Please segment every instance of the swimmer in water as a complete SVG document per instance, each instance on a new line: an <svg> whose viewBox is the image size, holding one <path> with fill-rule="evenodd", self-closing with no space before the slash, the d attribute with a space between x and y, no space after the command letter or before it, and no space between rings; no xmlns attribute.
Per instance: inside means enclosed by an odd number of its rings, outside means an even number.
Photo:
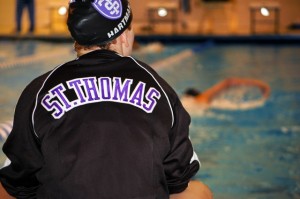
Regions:
<svg viewBox="0 0 300 199"><path fill-rule="evenodd" d="M244 78L228 78L216 84L203 92L198 91L198 90L191 88L186 90L185 92L185 96L191 98L195 103L199 105L199 103L202 107L207 108L213 105L215 106L213 107L222 107L224 108L228 103L230 101L226 101L227 103L226 105L224 104L220 104L220 100L219 99L216 103L212 103L218 95L222 92L233 87L244 86L255 87L259 89L261 93L261 99L257 100L256 99L256 103L252 102L251 106L248 102L247 107L251 107L256 106L259 104L261 104L269 97L270 93L270 89L269 85L262 81L256 79ZM236 104L236 107L231 101L230 106L231 107L227 106L227 107L231 109L237 109L243 107L246 107L244 102L244 106L241 106L241 104ZM225 102L224 99L223 102Z"/></svg>

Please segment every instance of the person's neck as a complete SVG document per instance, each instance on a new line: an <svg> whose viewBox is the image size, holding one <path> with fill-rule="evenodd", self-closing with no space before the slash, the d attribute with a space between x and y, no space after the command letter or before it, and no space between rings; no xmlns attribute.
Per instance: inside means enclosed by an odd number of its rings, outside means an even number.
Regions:
<svg viewBox="0 0 300 199"><path fill-rule="evenodd" d="M85 48L78 49L76 50L77 56L78 57L79 57L86 54L96 50L101 50L101 48L97 46L91 46L93 47ZM110 50L118 53L119 54L123 54L119 52L118 48L114 48L114 46L112 46L108 49L106 50Z"/></svg>
<svg viewBox="0 0 300 199"><path fill-rule="evenodd" d="M77 56L78 57L82 56L83 55L91 52L97 50L102 49L100 47L96 46L89 48L83 48L76 50Z"/></svg>

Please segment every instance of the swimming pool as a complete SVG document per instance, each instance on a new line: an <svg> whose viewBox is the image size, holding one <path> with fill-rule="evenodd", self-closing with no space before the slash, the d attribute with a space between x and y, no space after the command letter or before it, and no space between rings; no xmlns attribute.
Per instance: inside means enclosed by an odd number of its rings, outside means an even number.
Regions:
<svg viewBox="0 0 300 199"><path fill-rule="evenodd" d="M164 47L163 51L155 53L134 53L135 56L153 64L155 68L175 89L180 96L186 88L194 87L200 90L205 90L221 80L230 77L247 77L259 79L268 83L271 88L271 95L263 106L247 110L230 110L208 109L202 114L191 113L192 118L191 131L191 139L202 163L202 167L196 178L202 180L211 187L216 198L247 198L251 199L276 198L300 198L300 144L300 46L294 45L221 45L210 43L210 45L194 44L171 44ZM18 97L24 88L32 79L57 65L76 57L70 43L53 43L37 41L0 41L0 124L12 120L14 107ZM0 165L4 162L5 157L1 152ZM1 146L5 140L1 139Z"/></svg>

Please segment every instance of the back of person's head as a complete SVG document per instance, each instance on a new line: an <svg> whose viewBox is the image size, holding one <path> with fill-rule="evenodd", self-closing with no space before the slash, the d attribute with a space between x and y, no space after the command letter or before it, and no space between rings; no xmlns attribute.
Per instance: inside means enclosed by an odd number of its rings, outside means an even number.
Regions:
<svg viewBox="0 0 300 199"><path fill-rule="evenodd" d="M128 0L71 0L69 4L68 17L67 21L67 25L71 35L76 42L81 45L85 46L100 45L104 45L112 41L122 34L130 26L132 19L132 12Z"/></svg>
<svg viewBox="0 0 300 199"><path fill-rule="evenodd" d="M188 96L197 97L195 96L201 95L201 91L198 90L193 88L189 88L185 90L184 94Z"/></svg>

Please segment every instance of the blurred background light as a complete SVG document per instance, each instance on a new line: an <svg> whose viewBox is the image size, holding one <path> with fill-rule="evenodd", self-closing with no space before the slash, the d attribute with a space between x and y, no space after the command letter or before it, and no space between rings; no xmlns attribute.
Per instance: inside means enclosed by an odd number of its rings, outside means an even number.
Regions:
<svg viewBox="0 0 300 199"><path fill-rule="evenodd" d="M168 15L168 12L166 8L159 8L158 10L158 14L160 17L164 17Z"/></svg>
<svg viewBox="0 0 300 199"><path fill-rule="evenodd" d="M58 10L59 15L63 16L64 15L67 13L67 8L65 6L61 6Z"/></svg>
<svg viewBox="0 0 300 199"><path fill-rule="evenodd" d="M260 11L263 16L269 16L270 14L269 10L265 7L261 7Z"/></svg>

